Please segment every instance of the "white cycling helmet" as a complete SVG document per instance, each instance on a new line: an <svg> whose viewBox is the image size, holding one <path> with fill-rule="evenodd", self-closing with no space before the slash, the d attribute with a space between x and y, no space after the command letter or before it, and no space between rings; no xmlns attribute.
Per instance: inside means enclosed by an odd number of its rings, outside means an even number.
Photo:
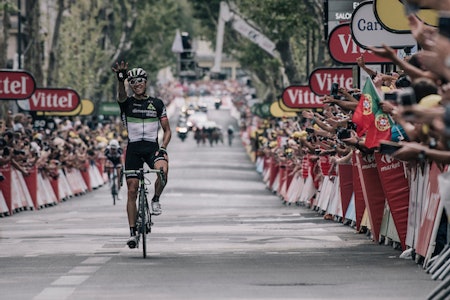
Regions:
<svg viewBox="0 0 450 300"><path fill-rule="evenodd" d="M119 144L118 140L114 139L113 139L109 142L109 146L114 149L118 149L119 148Z"/></svg>
<svg viewBox="0 0 450 300"><path fill-rule="evenodd" d="M127 78L129 82L131 79L140 78L145 78L143 79L147 80L147 74L145 70L141 68L134 68L130 70L129 70L127 74Z"/></svg>

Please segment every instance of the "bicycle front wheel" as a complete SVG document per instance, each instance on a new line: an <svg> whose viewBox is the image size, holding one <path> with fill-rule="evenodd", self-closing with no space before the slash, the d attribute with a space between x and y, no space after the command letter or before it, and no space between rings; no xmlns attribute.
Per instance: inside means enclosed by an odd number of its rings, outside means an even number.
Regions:
<svg viewBox="0 0 450 300"><path fill-rule="evenodd" d="M146 237L147 233L146 228L147 221L148 223L146 212L146 202L147 204L145 193L141 192L140 197L140 206L139 204L140 209L139 214L141 215L142 221L140 225L140 229L142 245L143 253L143 258L146 258L147 254L146 241Z"/></svg>
<svg viewBox="0 0 450 300"><path fill-rule="evenodd" d="M118 198L118 190L116 185L117 177L117 172L115 168L113 171L112 181L111 190L111 191L113 199L113 205L116 205L116 201Z"/></svg>

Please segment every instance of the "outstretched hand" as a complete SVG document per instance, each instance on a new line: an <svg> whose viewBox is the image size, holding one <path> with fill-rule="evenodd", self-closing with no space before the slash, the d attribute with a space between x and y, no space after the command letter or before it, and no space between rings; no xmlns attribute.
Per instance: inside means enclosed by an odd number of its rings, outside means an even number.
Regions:
<svg viewBox="0 0 450 300"><path fill-rule="evenodd" d="M127 77L128 63L121 60L120 65L117 61L115 67L112 67L112 71L115 72L119 81L123 82Z"/></svg>

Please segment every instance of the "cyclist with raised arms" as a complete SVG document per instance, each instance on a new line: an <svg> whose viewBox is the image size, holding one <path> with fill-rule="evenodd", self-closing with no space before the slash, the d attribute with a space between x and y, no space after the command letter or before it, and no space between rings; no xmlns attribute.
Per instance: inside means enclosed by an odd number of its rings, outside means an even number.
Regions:
<svg viewBox="0 0 450 300"><path fill-rule="evenodd" d="M118 81L118 102L121 112L122 121L128 132L128 144L125 157L125 170L137 170L143 167L144 161L152 169L162 169L164 173L165 183L167 183L168 167L168 155L166 150L171 138L171 131L165 105L161 99L152 97L146 94L147 86L147 73L141 68L134 68L128 71L128 63L122 62L111 69L116 73ZM136 224L136 220L137 210L136 203L139 181L136 175L127 175L126 179L128 190L127 211L130 230L130 237L126 244L131 248L137 247ZM164 187L159 177L155 180L155 192L151 202L152 214L157 215L161 214L161 208L159 200ZM163 131L162 143L159 146L158 137L158 132L161 127ZM132 96L128 96L125 86L126 79L132 92Z"/></svg>

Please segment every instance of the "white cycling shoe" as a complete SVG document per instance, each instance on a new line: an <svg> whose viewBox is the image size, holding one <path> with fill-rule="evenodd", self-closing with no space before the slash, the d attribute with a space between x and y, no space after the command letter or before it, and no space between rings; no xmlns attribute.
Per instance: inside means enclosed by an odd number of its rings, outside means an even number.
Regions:
<svg viewBox="0 0 450 300"><path fill-rule="evenodd" d="M153 202L151 203L152 209L152 214L155 215L160 215L162 212L161 206L159 202Z"/></svg>

